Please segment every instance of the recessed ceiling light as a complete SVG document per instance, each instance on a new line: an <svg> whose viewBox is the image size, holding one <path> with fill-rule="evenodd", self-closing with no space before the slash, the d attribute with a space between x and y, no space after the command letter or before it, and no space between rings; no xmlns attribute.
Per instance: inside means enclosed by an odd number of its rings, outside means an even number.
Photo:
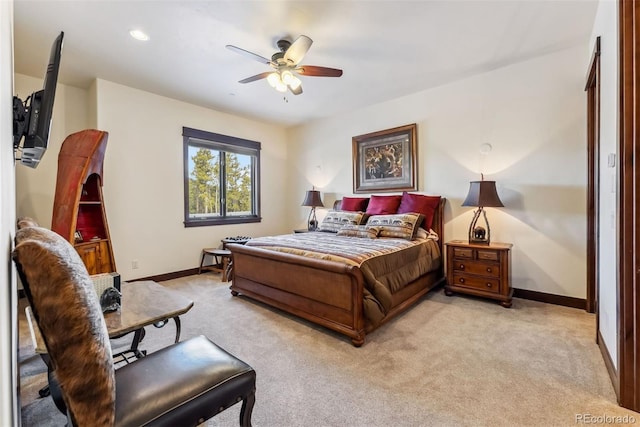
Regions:
<svg viewBox="0 0 640 427"><path fill-rule="evenodd" d="M142 41L147 41L149 40L149 36L141 30L135 29L129 32L129 33L134 39Z"/></svg>

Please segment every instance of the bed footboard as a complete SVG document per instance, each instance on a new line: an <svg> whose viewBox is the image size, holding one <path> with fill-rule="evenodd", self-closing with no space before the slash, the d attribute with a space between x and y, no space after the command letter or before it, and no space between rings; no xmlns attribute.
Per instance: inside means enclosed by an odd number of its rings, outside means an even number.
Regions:
<svg viewBox="0 0 640 427"><path fill-rule="evenodd" d="M358 267L345 265L331 261L300 257L295 255L267 250L249 246L231 244L227 246L233 253L233 280L230 288L233 295L242 294L350 337L353 345L360 346L364 343L365 333L365 326L363 310L363 295L364 283L362 273Z"/></svg>

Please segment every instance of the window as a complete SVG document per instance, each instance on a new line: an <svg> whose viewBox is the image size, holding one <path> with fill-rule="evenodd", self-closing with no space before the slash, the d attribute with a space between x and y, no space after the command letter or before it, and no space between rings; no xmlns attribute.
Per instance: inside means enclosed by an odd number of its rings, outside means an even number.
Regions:
<svg viewBox="0 0 640 427"><path fill-rule="evenodd" d="M184 186L185 220L185 227L256 222L260 222L259 179L260 143L239 138L183 127L184 155Z"/></svg>

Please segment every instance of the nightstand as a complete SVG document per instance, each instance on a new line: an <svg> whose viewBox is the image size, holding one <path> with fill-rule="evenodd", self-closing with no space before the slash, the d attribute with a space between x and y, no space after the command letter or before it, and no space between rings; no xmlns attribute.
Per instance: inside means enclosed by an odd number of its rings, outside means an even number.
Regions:
<svg viewBox="0 0 640 427"><path fill-rule="evenodd" d="M450 296L456 292L495 299L500 301L502 306L507 308L511 307L513 291L510 281L511 275L511 252L512 244L495 242L488 245L470 244L466 241L455 240L446 243L446 273L447 283L445 287L445 295Z"/></svg>

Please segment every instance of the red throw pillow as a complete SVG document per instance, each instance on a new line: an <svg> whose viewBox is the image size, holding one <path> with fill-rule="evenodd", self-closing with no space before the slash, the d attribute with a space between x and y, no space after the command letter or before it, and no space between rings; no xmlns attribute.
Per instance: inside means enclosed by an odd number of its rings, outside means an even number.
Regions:
<svg viewBox="0 0 640 427"><path fill-rule="evenodd" d="M424 219L422 227L428 230L431 228L434 216L439 204L441 197L439 196L429 196L409 193L405 191L402 196L401 203L396 213L409 213L414 212L424 215Z"/></svg>
<svg viewBox="0 0 640 427"><path fill-rule="evenodd" d="M369 203L367 207L366 213L370 215L375 215L396 214L401 201L402 196L398 195L386 196L380 196L372 195L370 199Z"/></svg>
<svg viewBox="0 0 640 427"><path fill-rule="evenodd" d="M341 204L340 209L344 211L365 212L370 198L363 198L343 197Z"/></svg>

